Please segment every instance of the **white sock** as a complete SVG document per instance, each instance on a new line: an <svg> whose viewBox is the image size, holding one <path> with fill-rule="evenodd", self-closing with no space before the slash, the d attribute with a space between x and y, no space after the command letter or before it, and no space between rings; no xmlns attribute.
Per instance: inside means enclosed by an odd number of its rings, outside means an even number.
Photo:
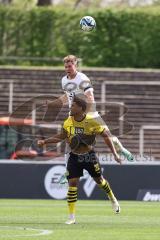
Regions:
<svg viewBox="0 0 160 240"><path fill-rule="evenodd" d="M70 214L69 217L71 219L75 219L75 214Z"/></svg>
<svg viewBox="0 0 160 240"><path fill-rule="evenodd" d="M123 146L119 140L115 135L114 137L113 135L112 140L117 151L120 152L118 151L123 151L124 147Z"/></svg>

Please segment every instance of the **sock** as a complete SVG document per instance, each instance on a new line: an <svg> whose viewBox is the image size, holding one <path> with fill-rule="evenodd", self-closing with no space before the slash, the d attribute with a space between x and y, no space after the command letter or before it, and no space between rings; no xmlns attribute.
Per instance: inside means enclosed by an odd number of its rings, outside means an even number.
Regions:
<svg viewBox="0 0 160 240"><path fill-rule="evenodd" d="M126 158L127 158L128 161L130 161L134 160L134 158L132 154L129 152L131 151L129 151L124 147L123 146L119 140L116 136L112 136L112 140L117 152L120 154L121 154Z"/></svg>
<svg viewBox="0 0 160 240"><path fill-rule="evenodd" d="M69 187L67 197L68 206L69 210L69 215L71 219L75 218L75 204L77 200L77 187Z"/></svg>
<svg viewBox="0 0 160 240"><path fill-rule="evenodd" d="M106 193L108 197L111 201L114 201L116 199L108 182L104 179L103 180L101 183L100 185L99 183L99 187L103 189Z"/></svg>
<svg viewBox="0 0 160 240"><path fill-rule="evenodd" d="M134 159L133 155L125 148L123 147L122 151L121 152L122 155L127 158L128 161L133 161Z"/></svg>
<svg viewBox="0 0 160 240"><path fill-rule="evenodd" d="M123 147L123 146L119 140L116 136L112 136L112 140L117 152L120 153L122 151Z"/></svg>

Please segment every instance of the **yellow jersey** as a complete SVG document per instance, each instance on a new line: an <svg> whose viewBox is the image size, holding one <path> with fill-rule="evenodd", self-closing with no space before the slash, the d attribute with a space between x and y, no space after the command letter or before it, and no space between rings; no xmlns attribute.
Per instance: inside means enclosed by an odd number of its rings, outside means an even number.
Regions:
<svg viewBox="0 0 160 240"><path fill-rule="evenodd" d="M63 124L63 128L67 134L67 138L70 144L72 139L72 138L77 135L81 135L94 136L101 134L105 129L109 129L108 128L100 117L98 118L97 119L92 117L92 116L88 114L80 121L75 121L73 116L69 116L64 122Z"/></svg>

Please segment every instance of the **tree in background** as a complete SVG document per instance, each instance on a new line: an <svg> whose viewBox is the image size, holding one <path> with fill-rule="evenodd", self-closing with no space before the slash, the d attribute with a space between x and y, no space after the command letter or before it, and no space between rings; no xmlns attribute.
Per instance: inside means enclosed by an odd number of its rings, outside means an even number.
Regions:
<svg viewBox="0 0 160 240"><path fill-rule="evenodd" d="M54 5L63 4L64 6L69 5L75 8L86 7L86 8L91 7L99 7L116 6L125 6L131 6L129 7L140 6L151 5L160 3L160 0L38 0L37 3L38 6L50 5Z"/></svg>
<svg viewBox="0 0 160 240"><path fill-rule="evenodd" d="M12 0L0 0L0 4L11 4Z"/></svg>
<svg viewBox="0 0 160 240"><path fill-rule="evenodd" d="M112 6L116 6L114 7L121 6L125 6L134 7L139 6L156 5L160 5L160 0L0 0L0 5L8 5L25 8L31 8L35 6L51 6L49 5L58 6L63 6L64 8L68 7L69 8L79 9L84 8L98 8L96 7L102 8Z"/></svg>

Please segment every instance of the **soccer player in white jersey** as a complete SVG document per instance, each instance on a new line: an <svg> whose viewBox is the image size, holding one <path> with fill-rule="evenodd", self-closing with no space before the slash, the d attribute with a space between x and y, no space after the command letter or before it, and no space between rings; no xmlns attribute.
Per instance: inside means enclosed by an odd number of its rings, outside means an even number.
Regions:
<svg viewBox="0 0 160 240"><path fill-rule="evenodd" d="M73 55L69 55L64 58L64 65L66 73L66 74L62 79L62 88L64 91L67 98L69 104L69 108L71 107L74 95L81 93L86 95L89 101L92 103L94 102L93 88L91 84L90 80L84 73L77 71L77 58ZM65 101L65 97L64 96L63 100Z"/></svg>
<svg viewBox="0 0 160 240"><path fill-rule="evenodd" d="M72 55L67 55L63 60L66 74L62 79L62 90L63 88L65 94L61 97L61 99L64 103L68 102L70 108L72 104L73 97L77 94L82 93L86 95L91 107L88 111L89 112L96 118L99 118L100 122L102 119L98 113L95 108L96 104L94 98L94 90L89 78L83 73L78 71L77 69L78 65L78 61L76 56ZM125 148L122 145L116 136L112 136L112 140L118 153L123 155L124 156L129 160L133 160L133 155ZM66 181L65 175L61 177L60 183L65 183ZM67 161L68 156L67 152L69 152L69 149L66 149L65 158L66 163Z"/></svg>

